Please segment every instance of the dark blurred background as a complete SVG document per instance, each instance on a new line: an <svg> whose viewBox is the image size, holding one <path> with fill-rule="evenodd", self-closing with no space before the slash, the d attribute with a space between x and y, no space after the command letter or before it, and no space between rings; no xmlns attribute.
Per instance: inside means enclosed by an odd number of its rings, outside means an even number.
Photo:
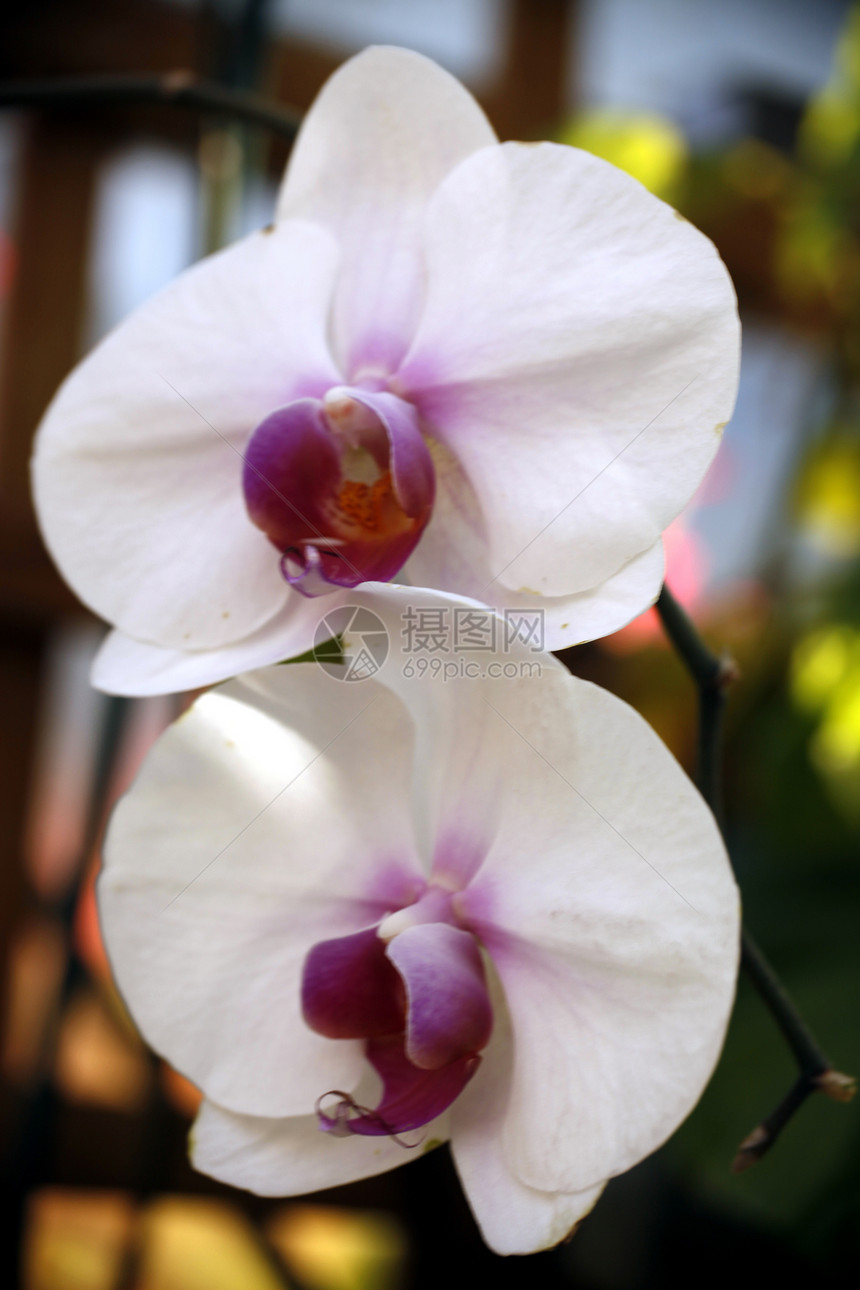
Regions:
<svg viewBox="0 0 860 1290"><path fill-rule="evenodd" d="M0 890L3 990L0 1053L4 1167L0 1227L6 1282L33 1290L258 1290L400 1290L480 1277L489 1285L530 1284L597 1290L834 1281L860 1271L860 1124L856 1108L811 1098L767 1158L740 1177L729 1172L736 1145L781 1098L795 1077L791 1059L769 1016L744 981L721 1065L699 1108L666 1148L611 1186L571 1244L526 1261L489 1255L474 1229L444 1149L383 1177L303 1201L259 1201L193 1174L184 1149L197 1092L143 1048L109 980L91 888L105 814L176 707L175 700L112 701L89 690L86 670L103 631L66 591L41 547L29 499L27 465L34 428L52 393L79 356L132 308L201 254L268 220L287 146L262 133L170 107L104 107L0 113ZM95 73L158 73L184 68L305 110L329 72L366 43L404 44L431 55L468 84L503 138L551 137L588 147L629 170L714 238L737 284L746 337L739 404L717 461L696 499L668 533L668 581L715 649L731 651L742 673L730 696L725 757L728 831L750 925L837 1066L860 1073L860 846L860 7L840 0L166 0L32 0L1 19L0 79ZM689 768L695 744L695 693L650 612L612 639L567 652L570 667L620 693L644 713Z"/></svg>

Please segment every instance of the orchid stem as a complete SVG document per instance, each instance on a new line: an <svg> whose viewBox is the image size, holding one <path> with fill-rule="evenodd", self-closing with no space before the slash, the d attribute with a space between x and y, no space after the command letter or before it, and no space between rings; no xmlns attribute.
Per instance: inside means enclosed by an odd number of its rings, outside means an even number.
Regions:
<svg viewBox="0 0 860 1290"><path fill-rule="evenodd" d="M664 585L656 605L665 632L696 683L699 693L699 724L696 779L699 788L723 831L723 813L721 767L722 720L727 686L738 676L736 666L729 657L716 657L702 641L688 615Z"/></svg>
<svg viewBox="0 0 860 1290"><path fill-rule="evenodd" d="M732 1168L739 1173L760 1159L771 1147L782 1130L811 1093L819 1091L838 1101L849 1101L855 1090L853 1079L834 1070L784 988L781 981L748 931L742 928L741 961L743 969L775 1021L799 1065L799 1078L775 1109L741 1143ZM722 720L727 687L739 674L733 659L714 655L702 640L688 615L665 585L655 605L665 632L699 689L699 724L697 784L724 833L721 766Z"/></svg>
<svg viewBox="0 0 860 1290"><path fill-rule="evenodd" d="M163 104L234 119L263 128L291 141L296 137L301 115L291 108L274 106L262 98L213 82L199 79L189 71L177 70L157 76L96 75L89 77L66 77L0 82L0 108L45 109L110 104L130 105Z"/></svg>

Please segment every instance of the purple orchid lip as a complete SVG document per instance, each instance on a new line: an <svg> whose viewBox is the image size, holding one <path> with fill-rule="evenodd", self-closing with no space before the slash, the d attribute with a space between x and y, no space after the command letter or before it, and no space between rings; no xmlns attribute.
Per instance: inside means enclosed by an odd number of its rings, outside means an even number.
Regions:
<svg viewBox="0 0 860 1290"><path fill-rule="evenodd" d="M432 513L436 474L413 407L389 392L335 387L322 400L300 399L268 415L253 433L246 451L242 482L248 515L282 554L281 569L287 581L304 595L315 596L370 580L386 581L397 573L414 549Z"/></svg>
<svg viewBox="0 0 860 1290"><path fill-rule="evenodd" d="M398 974L386 955L385 948L374 927L346 936L316 944L306 957L302 982L302 1009L307 1025L329 1038L365 1038L389 1035L401 1031L405 1023L404 997Z"/></svg>
<svg viewBox="0 0 860 1290"><path fill-rule="evenodd" d="M416 1129L438 1116L457 1098L476 1071L492 1032L493 1018L479 945L472 933L445 920L451 916L451 894L430 890L418 904L401 911L404 915L424 905L428 914L433 904L440 920L411 922L386 940L380 933L380 926L393 926L396 913L374 927L314 945L306 958L302 983L302 1007L306 1024L330 1039L364 1039L366 1057L383 1081L383 1096L377 1108L362 1107L350 1094L332 1090L316 1102L320 1128L332 1134L393 1135ZM330 1095L339 1099L332 1111L323 1111L321 1102ZM435 894L441 896L439 902L427 901Z"/></svg>
<svg viewBox="0 0 860 1290"><path fill-rule="evenodd" d="M364 1108L348 1094L332 1091L340 1099L332 1112L324 1112L321 1104L327 1094L317 1101L316 1111L320 1127L335 1136L397 1136L423 1126L438 1116L454 1102L477 1071L481 1061L480 1055L472 1054L435 1071L428 1071L414 1066L406 1055L401 1040L368 1041L367 1057L383 1081L383 1096L378 1108Z"/></svg>

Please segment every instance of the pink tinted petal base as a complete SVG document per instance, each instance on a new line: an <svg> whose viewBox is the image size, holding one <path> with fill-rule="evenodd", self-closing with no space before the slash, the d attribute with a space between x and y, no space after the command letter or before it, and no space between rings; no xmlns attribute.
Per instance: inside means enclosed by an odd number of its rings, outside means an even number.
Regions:
<svg viewBox="0 0 860 1290"><path fill-rule="evenodd" d="M337 282L329 316L329 333L336 358L344 371L352 373L369 363L395 371L415 330L423 302L425 277L422 237L427 201L447 174L475 150L495 144L495 136L477 103L454 78L418 53L390 48L370 48L345 64L327 83L306 116L292 154L277 208L277 220L303 218L332 235L340 251Z"/></svg>
<svg viewBox="0 0 860 1290"><path fill-rule="evenodd" d="M371 1109L360 1106L351 1096L336 1091L318 1100L317 1113L320 1128L337 1136L356 1134L366 1136L387 1136L399 1134L422 1127L452 1104L478 1069L481 1059L479 1055L470 1055L434 1071L419 1069L407 1057L402 1037L368 1041L366 1055L383 1082L383 1097L378 1107ZM321 1108L325 1097L334 1095L341 1098L330 1114Z"/></svg>
<svg viewBox="0 0 860 1290"><path fill-rule="evenodd" d="M445 923L425 923L407 928L389 943L387 953L405 983L408 1004L407 1013L406 1054L414 1065L426 1070L438 1070L480 1051L489 1042L493 1018L479 947L471 933Z"/></svg>
<svg viewBox="0 0 860 1290"><path fill-rule="evenodd" d="M302 978L302 1010L305 1021L314 1031L333 1039L367 1038L396 1034L404 1028L404 993L399 975L386 956L384 943L380 940L374 927L356 933L316 944L307 955Z"/></svg>

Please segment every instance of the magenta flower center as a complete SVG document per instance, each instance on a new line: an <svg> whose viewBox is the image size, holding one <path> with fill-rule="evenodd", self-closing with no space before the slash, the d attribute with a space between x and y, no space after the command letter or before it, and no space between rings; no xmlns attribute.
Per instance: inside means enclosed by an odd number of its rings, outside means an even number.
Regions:
<svg viewBox="0 0 860 1290"><path fill-rule="evenodd" d="M326 1111L318 1104L319 1127L336 1134L395 1135L420 1127L436 1117L455 1100L476 1071L491 1034L493 1019L479 943L470 931L456 924L451 893L431 885L418 903L386 918L379 925L313 946L306 959L302 985L303 1014L309 1027L332 1039L363 1039L366 1055L383 1082L383 1095L377 1108L362 1107L348 1094L337 1091L330 1094L339 1100Z"/></svg>
<svg viewBox="0 0 860 1290"><path fill-rule="evenodd" d="M316 595L369 580L387 580L397 573L415 547L431 515L435 489L434 467L413 406L386 391L334 388L322 399L300 399L270 414L254 431L245 454L243 486L248 515L281 553L281 570L289 582L305 595Z"/></svg>

